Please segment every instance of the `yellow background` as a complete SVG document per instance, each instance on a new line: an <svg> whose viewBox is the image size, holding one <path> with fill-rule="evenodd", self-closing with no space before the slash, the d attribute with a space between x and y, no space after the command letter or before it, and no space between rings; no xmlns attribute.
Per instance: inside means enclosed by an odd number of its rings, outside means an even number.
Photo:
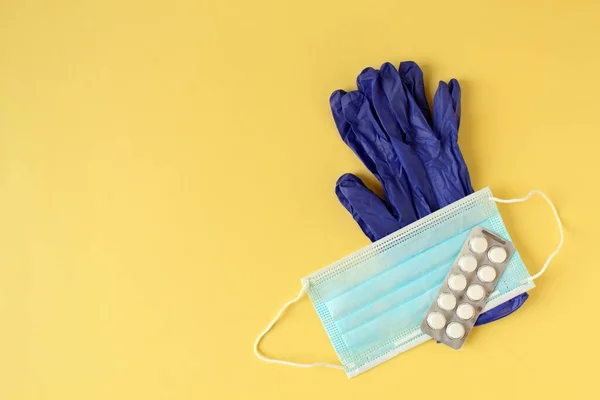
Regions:
<svg viewBox="0 0 600 400"><path fill-rule="evenodd" d="M600 104L599 3L589 0L553 1L295 1L174 0L170 1L43 1L0 0L0 399L311 399L458 398L598 398L598 260L594 257L600 226L598 195ZM422 64L431 94L439 79L459 78L463 88L463 116L459 140L476 188L490 185L497 196L518 197L535 187L547 192L560 210L567 233L565 247L518 314L476 330L460 353L428 342L350 381L340 370L297 369L258 362L252 352L253 341L283 303L298 292L300 278L369 243L333 194L336 177L348 170L366 176L365 169L337 135L328 106L328 96L335 88L351 89L361 68L412 59ZM304 297L262 343L264 353L301 362L337 360L310 302ZM531 273L536 272L559 238L547 205L538 199L523 205L500 206L506 223Z"/></svg>

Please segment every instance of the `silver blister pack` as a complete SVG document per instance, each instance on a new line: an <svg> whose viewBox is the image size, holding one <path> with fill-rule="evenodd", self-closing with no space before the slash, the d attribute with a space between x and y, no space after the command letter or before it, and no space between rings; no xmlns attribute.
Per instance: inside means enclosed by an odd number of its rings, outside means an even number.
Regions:
<svg viewBox="0 0 600 400"><path fill-rule="evenodd" d="M475 227L470 233L459 254L452 266L433 303L427 312L421 324L421 331L434 339L455 349L460 349L468 336L499 280L515 250L513 244L480 227Z"/></svg>

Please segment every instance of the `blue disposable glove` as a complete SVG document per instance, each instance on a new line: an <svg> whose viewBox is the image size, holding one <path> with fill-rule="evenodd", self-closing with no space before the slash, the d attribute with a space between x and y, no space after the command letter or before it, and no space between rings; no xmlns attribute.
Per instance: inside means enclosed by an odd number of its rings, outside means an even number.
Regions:
<svg viewBox="0 0 600 400"><path fill-rule="evenodd" d="M458 175L462 185L465 194L469 194L473 192L467 167L461 152L458 146L458 130L460 122L461 108L461 91L459 83L456 79L451 79L448 84L442 81L440 82L434 98L434 111L433 124L431 124L431 117L429 113L429 107L425 93L423 77L422 71L416 63L408 61L400 64L399 74L404 85L418 106L425 119L432 125L437 136L447 140L450 147L450 151L458 164Z"/></svg>
<svg viewBox="0 0 600 400"><path fill-rule="evenodd" d="M333 116L341 137L382 184L384 195L383 200L366 187L356 175L346 174L339 178L336 187L336 193L340 201L371 240L375 241L473 192L466 164L458 147L458 129L460 122L460 86L454 78L449 84L441 81L434 97L433 112L431 116L425 93L422 71L415 62L402 62L398 71L389 63L384 63L379 71L367 67L357 78L358 91L346 92L339 90L332 94L330 101ZM518 309L529 296L525 293L481 315L475 325L480 325L502 318Z"/></svg>
<svg viewBox="0 0 600 400"><path fill-rule="evenodd" d="M434 113L433 122L434 130L430 125L429 116L410 93L397 70L389 63L384 63L379 71L369 68L365 69L357 78L358 90L365 94L374 111L367 116L378 121L397 150L401 144L413 150L424 167L435 196L436 203L429 201L432 211L452 203L467 194L459 178L459 165L452 151L452 141L457 138L457 129L452 129L456 124L456 113L447 113L447 106L452 110L451 102L440 104L439 99L451 100L451 96L437 96L445 91L438 90L434 111L441 109L444 113ZM420 79L420 85L414 87L422 87L422 73ZM415 164L411 159L410 166Z"/></svg>

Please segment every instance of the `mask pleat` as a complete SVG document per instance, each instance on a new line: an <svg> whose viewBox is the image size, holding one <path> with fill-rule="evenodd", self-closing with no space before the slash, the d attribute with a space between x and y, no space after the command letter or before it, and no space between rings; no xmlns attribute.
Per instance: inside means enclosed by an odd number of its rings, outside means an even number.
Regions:
<svg viewBox="0 0 600 400"><path fill-rule="evenodd" d="M356 355L368 350L372 347L380 344L393 338L404 331L409 331L416 328L417 329L434 299L439 288L436 287L409 301L391 309L380 315L377 319L341 335L344 341L348 347L351 354Z"/></svg>
<svg viewBox="0 0 600 400"><path fill-rule="evenodd" d="M432 288L439 289L452 264L451 261L440 265L425 275L398 288L373 302L370 303L336 321L337 327L342 334L354 329L377 318L382 314L392 309L412 300Z"/></svg>
<svg viewBox="0 0 600 400"><path fill-rule="evenodd" d="M433 252L422 252L403 262L389 268L368 280L327 301L327 305L334 319L341 318L358 309L374 302L397 290L415 280L427 275L442 265L451 265L468 233L467 231L436 246ZM425 290L429 289L434 282L422 282Z"/></svg>

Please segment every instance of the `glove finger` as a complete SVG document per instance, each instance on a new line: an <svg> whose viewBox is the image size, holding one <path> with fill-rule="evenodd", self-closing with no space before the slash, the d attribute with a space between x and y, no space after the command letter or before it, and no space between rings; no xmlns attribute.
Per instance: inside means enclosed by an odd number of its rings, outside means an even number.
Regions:
<svg viewBox="0 0 600 400"><path fill-rule="evenodd" d="M433 211L437 210L437 202L423 163L416 153L404 140L405 135L382 86L382 79L378 71L371 69L364 71L358 78L361 88L371 104L383 129L389 138L401 164L407 175L413 198L413 202L418 218L428 215ZM389 67L393 68L390 63Z"/></svg>
<svg viewBox="0 0 600 400"><path fill-rule="evenodd" d="M414 61L408 61L404 62L401 62L399 66L399 75L407 90L415 100L423 115L430 123L431 120L431 115L429 106L426 95L424 83L423 73L420 67Z"/></svg>
<svg viewBox="0 0 600 400"><path fill-rule="evenodd" d="M465 195L472 193L473 191L467 166L459 147L458 142L458 125L457 109L460 116L460 86L457 80L453 80L452 84L452 88L443 81L440 82L434 97L434 107L433 120L434 128L442 138L443 146L449 149L456 163L458 176Z"/></svg>
<svg viewBox="0 0 600 400"><path fill-rule="evenodd" d="M389 92L384 91L382 85L382 79L380 71L370 68L366 68L357 78L357 84L360 90L367 98L386 135L391 139L393 137L404 142L410 127L404 112L405 108L404 103L406 99L402 90L399 94L396 89L390 88ZM394 100L398 103L395 110L391 105ZM396 109L403 112L403 115L396 115ZM387 63L382 65L382 69L389 63ZM387 96L393 96L391 99Z"/></svg>
<svg viewBox="0 0 600 400"><path fill-rule="evenodd" d="M359 91L347 93L342 99L342 104L344 115L352 127L355 137L377 165L378 178L382 185L393 216L397 218L403 223L407 224L416 220L416 214L413 207L411 190L406 174L395 151L386 134L382 130L374 116L367 98Z"/></svg>
<svg viewBox="0 0 600 400"><path fill-rule="evenodd" d="M343 139L350 132L351 128L349 124L346 120L343 114L341 103L341 98L347 93L342 90L336 90L331 94L330 99L330 106L332 113L334 121L339 132Z"/></svg>
<svg viewBox="0 0 600 400"><path fill-rule="evenodd" d="M374 97L385 99L391 108L390 112L399 128L395 130L397 139L407 143L411 140L411 130L409 114L407 94L403 86L397 71L390 63L383 63L377 77L377 82L382 86L378 90L378 95ZM375 83L376 79L370 79L368 83L372 86ZM368 84L365 79L364 85Z"/></svg>
<svg viewBox="0 0 600 400"><path fill-rule="evenodd" d="M451 79L449 83L449 87L454 111L454 115L457 133L460 125L461 113L461 88L459 82L455 79ZM466 195L474 192L471 182L470 177L466 163L459 148L457 143L454 150L458 162L465 168L461 168L461 179Z"/></svg>
<svg viewBox="0 0 600 400"><path fill-rule="evenodd" d="M454 107L449 87L445 82L440 81L436 92L434 96L433 111L433 128L444 143L448 140L457 141L457 130L455 120Z"/></svg>
<svg viewBox="0 0 600 400"><path fill-rule="evenodd" d="M477 326L486 324L503 318L513 313L519 309L529 297L528 293L522 293L522 294L502 304L491 309L486 312L481 314L474 325Z"/></svg>
<svg viewBox="0 0 600 400"><path fill-rule="evenodd" d="M461 115L461 89L459 83L456 79L451 79L449 82L449 87L452 100L453 109L454 109L456 123L457 129L459 128Z"/></svg>
<svg viewBox="0 0 600 400"><path fill-rule="evenodd" d="M336 183L335 192L342 205L347 209L366 235L371 241L375 241L403 227L398 220L394 218L385 204L380 198L364 185L364 183L359 178L352 174L345 174L340 177Z"/></svg>
<svg viewBox="0 0 600 400"><path fill-rule="evenodd" d="M391 64L386 63L382 65L380 72L382 88L395 115L402 130L406 134L405 142L410 145L419 155L425 163L439 152L439 146L438 139L424 115L414 99L406 90L400 78L399 74Z"/></svg>
<svg viewBox="0 0 600 400"><path fill-rule="evenodd" d="M364 93L369 100L373 99L372 88L373 84L371 83L376 80L380 72L370 67L367 67L358 75L357 80L357 86L359 90Z"/></svg>
<svg viewBox="0 0 600 400"><path fill-rule="evenodd" d="M343 114L342 97L347 93L342 90L336 90L330 97L330 105L334 121L335 121L336 125L342 139L355 153L371 173L377 176L379 175L377 171L377 164L371 157L364 148L362 143L357 140L351 126L348 122Z"/></svg>

